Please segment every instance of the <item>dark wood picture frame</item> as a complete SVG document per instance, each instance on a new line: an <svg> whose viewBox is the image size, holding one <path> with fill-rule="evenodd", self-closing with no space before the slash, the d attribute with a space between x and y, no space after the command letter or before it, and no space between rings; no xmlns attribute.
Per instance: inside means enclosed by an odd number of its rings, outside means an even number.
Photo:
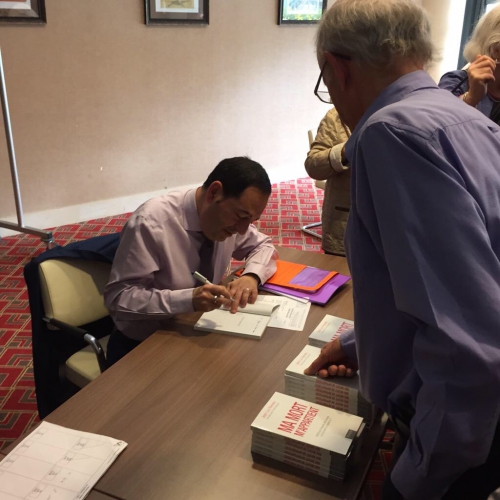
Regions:
<svg viewBox="0 0 500 500"><path fill-rule="evenodd" d="M278 0L278 25L285 25L317 24L321 18L327 7L327 0ZM293 8L294 5L300 6L301 5L305 7L302 13L298 12L294 14L288 12L289 8ZM307 7L314 8L315 3L317 7L316 11L312 10L309 12Z"/></svg>
<svg viewBox="0 0 500 500"><path fill-rule="evenodd" d="M45 0L36 0L8 1L4 0L0 2L0 24L46 24Z"/></svg>
<svg viewBox="0 0 500 500"><path fill-rule="evenodd" d="M145 21L146 25L165 25L163 24L178 25L183 24L190 25L209 25L209 0L145 0Z"/></svg>

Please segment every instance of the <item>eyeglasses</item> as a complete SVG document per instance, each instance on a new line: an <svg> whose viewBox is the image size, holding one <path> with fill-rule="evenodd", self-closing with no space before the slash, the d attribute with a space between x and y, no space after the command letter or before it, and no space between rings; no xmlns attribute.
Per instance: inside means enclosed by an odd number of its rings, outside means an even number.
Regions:
<svg viewBox="0 0 500 500"><path fill-rule="evenodd" d="M331 98L328 91L320 91L319 89L327 62L326 59L323 65L317 82L314 90L314 94L320 101L328 104L332 104ZM350 61L353 59L349 56L337 53L330 53L333 55L342 59Z"/></svg>

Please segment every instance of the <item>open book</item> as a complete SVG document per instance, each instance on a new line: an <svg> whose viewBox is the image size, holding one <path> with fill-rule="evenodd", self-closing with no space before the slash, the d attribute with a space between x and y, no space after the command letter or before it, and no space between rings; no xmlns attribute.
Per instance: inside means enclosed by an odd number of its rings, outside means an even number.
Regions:
<svg viewBox="0 0 500 500"><path fill-rule="evenodd" d="M244 308L239 308L235 314L231 314L228 310L223 308L214 310L203 314L194 327L195 330L211 331L250 338L260 339L262 336L271 318L272 311L281 304L258 301L254 304L249 304Z"/></svg>

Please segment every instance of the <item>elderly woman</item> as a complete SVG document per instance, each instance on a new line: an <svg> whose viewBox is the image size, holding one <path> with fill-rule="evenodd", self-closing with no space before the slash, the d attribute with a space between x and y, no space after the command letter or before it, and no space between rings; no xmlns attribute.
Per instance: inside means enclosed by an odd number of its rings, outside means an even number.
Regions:
<svg viewBox="0 0 500 500"><path fill-rule="evenodd" d="M439 87L451 91L467 104L476 108L497 123L500 121L500 68L496 61L500 58L500 4L482 17L477 24L471 37L464 50L464 56L469 63L467 70L459 70L446 73L439 82Z"/></svg>
<svg viewBox="0 0 500 500"><path fill-rule="evenodd" d="M322 247L325 253L345 256L343 240L350 208L350 169L345 163L343 155L344 146L350 134L348 128L342 124L337 111L334 107L325 116L319 126L317 134L305 161L305 168L310 177L317 180L326 180L325 192L322 213Z"/></svg>

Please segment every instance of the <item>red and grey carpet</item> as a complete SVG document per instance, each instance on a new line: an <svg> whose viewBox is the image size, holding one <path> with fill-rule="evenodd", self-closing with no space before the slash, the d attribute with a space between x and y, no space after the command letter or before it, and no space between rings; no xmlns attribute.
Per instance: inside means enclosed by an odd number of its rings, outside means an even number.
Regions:
<svg viewBox="0 0 500 500"><path fill-rule="evenodd" d="M39 238L29 235L19 235L0 239L0 449L6 447L28 429L37 419L36 397L34 386L32 364L30 315L27 292L23 277L23 266L46 248ZM310 179L299 179L273 185L273 192L267 207L258 224L261 231L271 236L275 244L310 251L322 251L319 239L305 235L301 230L302 226L319 220L324 191L316 189ZM62 245L96 236L119 231L128 219L129 214L115 216L57 227L53 231L56 243ZM380 490L392 453L382 450L372 468L363 496L365 500L376 500L380 498Z"/></svg>

